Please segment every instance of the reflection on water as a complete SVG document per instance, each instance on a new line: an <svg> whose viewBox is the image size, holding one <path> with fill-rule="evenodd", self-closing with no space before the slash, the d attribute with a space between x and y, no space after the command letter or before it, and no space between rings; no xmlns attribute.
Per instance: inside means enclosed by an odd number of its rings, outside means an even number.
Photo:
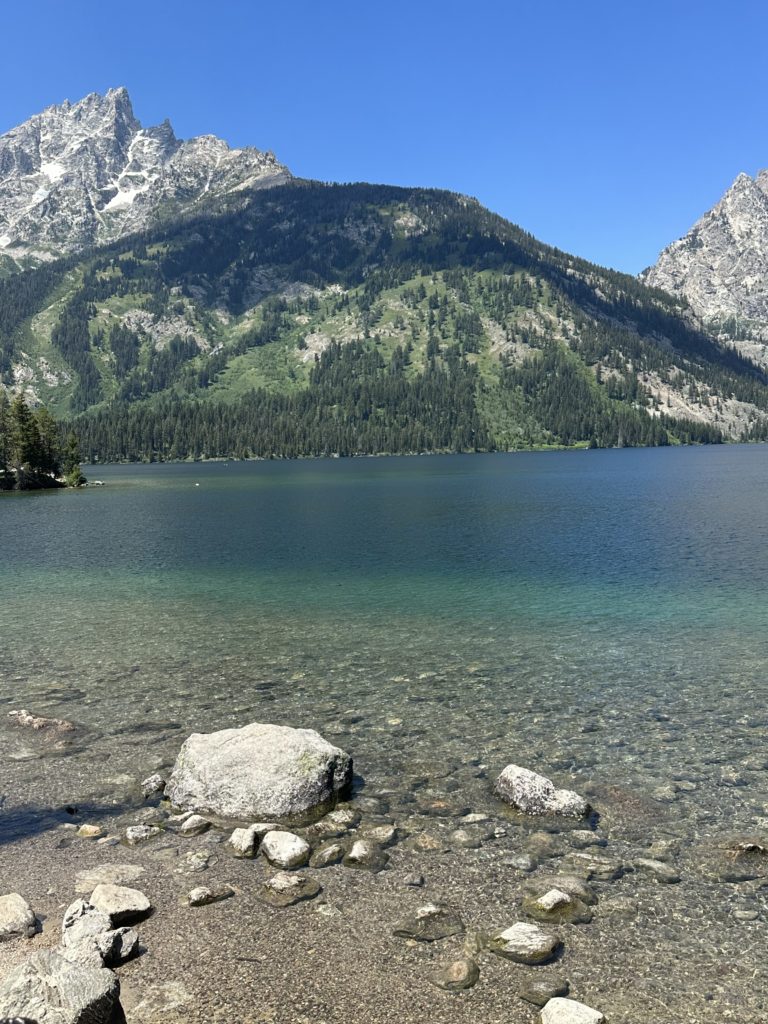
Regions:
<svg viewBox="0 0 768 1024"><path fill-rule="evenodd" d="M400 792L415 778L456 776L464 804L480 810L491 803L489 777L511 760L567 777L611 803L624 840L638 839L649 824L629 799L652 808L664 837L684 840L691 855L713 835L760 830L768 812L765 739L768 644L765 586L768 575L768 448L723 448L343 461L98 468L104 489L0 498L2 704L73 719L82 730L71 750L39 759L40 747L0 718L4 757L0 782L15 802L57 807L72 799L100 798L110 781L172 759L185 734L258 720L314 727L349 750L368 786ZM674 943L696 942L683 928Z"/></svg>

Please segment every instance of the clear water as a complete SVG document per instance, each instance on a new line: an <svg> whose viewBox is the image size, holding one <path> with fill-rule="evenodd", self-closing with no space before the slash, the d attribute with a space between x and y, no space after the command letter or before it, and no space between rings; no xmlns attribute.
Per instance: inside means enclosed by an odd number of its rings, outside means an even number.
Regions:
<svg viewBox="0 0 768 1024"><path fill-rule="evenodd" d="M768 709L768 447L747 447L101 468L88 472L106 483L102 489L0 497L0 668L4 706L73 719L83 731L70 749L48 749L0 716L0 786L9 809L52 807L101 792L125 772L143 777L151 760L171 760L186 733L260 720L317 728L350 751L369 791L400 791L452 777L454 799L475 811L493 806L489 780L509 761L523 763L590 793L620 844L679 837L694 877L700 851L723 836L762 830L768 810ZM687 924L669 925L669 944L696 943ZM730 920L734 894L709 907L711 920ZM764 900L755 886L735 894L758 907L764 927ZM671 783L683 786L667 800L659 790Z"/></svg>

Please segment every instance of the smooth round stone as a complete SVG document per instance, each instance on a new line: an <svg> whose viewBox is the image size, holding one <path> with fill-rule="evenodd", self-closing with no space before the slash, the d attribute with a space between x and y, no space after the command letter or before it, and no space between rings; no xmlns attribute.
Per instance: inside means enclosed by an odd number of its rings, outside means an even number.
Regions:
<svg viewBox="0 0 768 1024"><path fill-rule="evenodd" d="M435 986L450 992L456 992L467 989L475 985L479 979L480 971L476 961L470 958L461 958L441 967L430 979Z"/></svg>
<svg viewBox="0 0 768 1024"><path fill-rule="evenodd" d="M271 831L266 834L262 840L260 850L273 866L287 869L301 867L309 861L311 850L309 843L293 833L280 831Z"/></svg>
<svg viewBox="0 0 768 1024"><path fill-rule="evenodd" d="M538 1007L543 1007L551 999L568 995L569 982L562 977L553 975L541 978L537 977L530 980L520 992L519 994L522 999Z"/></svg>
<svg viewBox="0 0 768 1024"><path fill-rule="evenodd" d="M82 824L77 830L77 835L83 838L87 838L96 839L101 837L104 835L103 830L100 826L91 824Z"/></svg>
<svg viewBox="0 0 768 1024"><path fill-rule="evenodd" d="M519 922L514 925L495 934L491 939L490 948L495 954L519 963L530 964L544 963L552 959L561 945L560 937L556 934L544 931L536 925L524 922Z"/></svg>

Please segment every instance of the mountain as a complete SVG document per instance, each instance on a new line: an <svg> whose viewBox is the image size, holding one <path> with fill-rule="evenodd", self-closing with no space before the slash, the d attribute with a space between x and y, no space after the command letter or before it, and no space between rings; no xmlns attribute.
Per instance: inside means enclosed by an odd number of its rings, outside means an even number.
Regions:
<svg viewBox="0 0 768 1024"><path fill-rule="evenodd" d="M641 274L643 282L686 299L695 313L709 326L732 340L738 350L768 368L768 260L768 170L763 170L754 178L742 173L716 205L699 220L683 238L673 243L662 252L656 264Z"/></svg>
<svg viewBox="0 0 768 1024"><path fill-rule="evenodd" d="M290 179L290 172L271 155L251 148L233 149L215 136L202 136L185 142L177 139L169 122L144 129L134 115L129 95L123 87L102 94L94 93L77 102L52 106L0 137L0 256L9 270L11 260L48 258L110 241L243 190L269 186Z"/></svg>
<svg viewBox="0 0 768 1024"><path fill-rule="evenodd" d="M371 185L326 185L294 179L267 189L242 189L233 207L210 206L111 243L0 279L0 381L73 422L89 460L510 449L544 445L616 446L768 437L768 377L765 371L705 331L684 300L546 246L468 197L442 191Z"/></svg>

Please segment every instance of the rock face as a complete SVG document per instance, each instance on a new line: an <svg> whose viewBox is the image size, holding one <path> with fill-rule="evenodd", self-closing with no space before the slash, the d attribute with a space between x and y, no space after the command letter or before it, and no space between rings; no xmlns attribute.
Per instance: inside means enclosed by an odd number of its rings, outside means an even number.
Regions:
<svg viewBox="0 0 768 1024"><path fill-rule="evenodd" d="M59 253L113 240L216 198L246 189L266 187L290 180L290 172L270 153L250 148L233 149L215 136L202 136L185 142L177 139L169 122L145 129L135 117L127 90L118 87L102 95L93 93L78 102L52 106L0 137L0 250L13 255Z"/></svg>
<svg viewBox="0 0 768 1024"><path fill-rule="evenodd" d="M30 937L35 934L36 928L35 914L26 901L19 894L11 893L0 897L0 941L18 937Z"/></svg>
<svg viewBox="0 0 768 1024"><path fill-rule="evenodd" d="M193 734L183 744L165 793L177 807L237 820L278 819L300 821L331 806L348 787L351 780L352 762L348 754L328 743L316 731L255 723L239 729L229 729L209 734Z"/></svg>
<svg viewBox="0 0 768 1024"><path fill-rule="evenodd" d="M575 792L565 789L557 789L548 778L511 763L502 772L496 782L496 792L505 801L524 813L531 815L552 815L579 818L586 816L590 810L589 804Z"/></svg>
<svg viewBox="0 0 768 1024"><path fill-rule="evenodd" d="M26 1017L40 1024L121 1024L125 1019L119 1003L119 983L115 974L108 969L86 967L69 961L57 953L42 949L30 957L8 975L0 986L0 1017Z"/></svg>
<svg viewBox="0 0 768 1024"><path fill-rule="evenodd" d="M656 264L640 275L644 283L685 297L696 314L708 321L735 318L759 322L764 341L768 336L768 170L762 170L754 179L742 172L720 201L696 223L684 237L674 242L661 253Z"/></svg>

